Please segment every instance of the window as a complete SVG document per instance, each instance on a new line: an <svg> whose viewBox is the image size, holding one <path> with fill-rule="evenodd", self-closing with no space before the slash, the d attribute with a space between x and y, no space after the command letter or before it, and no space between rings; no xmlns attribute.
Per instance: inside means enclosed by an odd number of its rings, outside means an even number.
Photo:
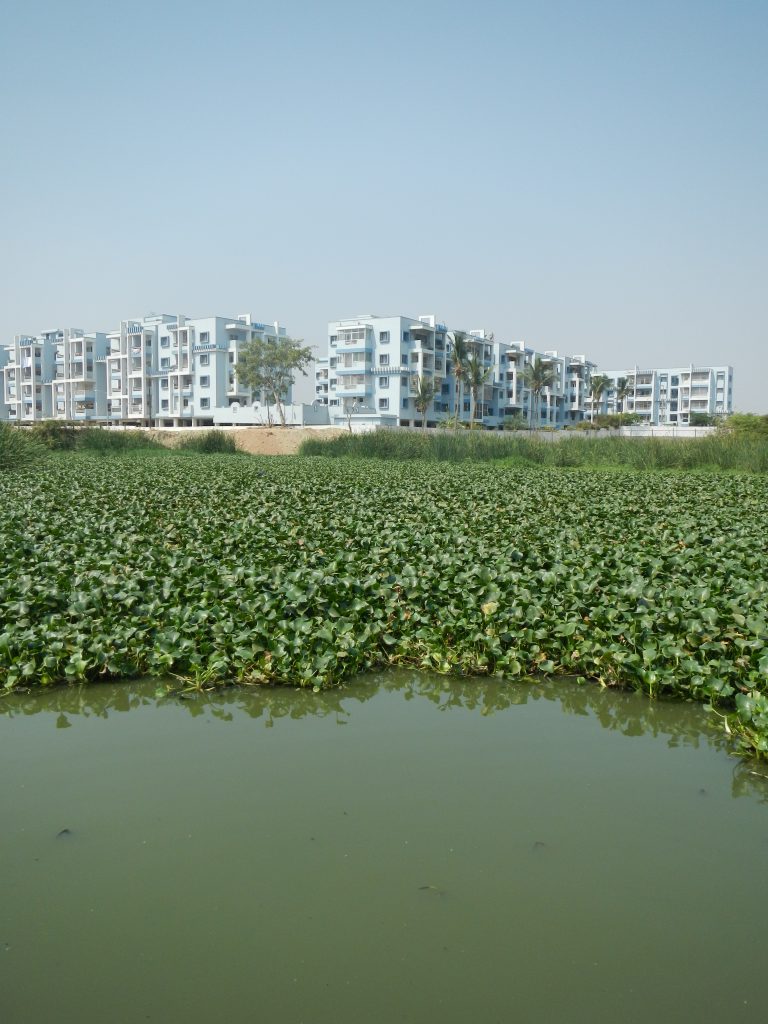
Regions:
<svg viewBox="0 0 768 1024"><path fill-rule="evenodd" d="M168 390L169 388L169 381L167 377L161 380L161 390Z"/></svg>
<svg viewBox="0 0 768 1024"><path fill-rule="evenodd" d="M383 389L389 389L389 377L384 376L379 378L379 387Z"/></svg>
<svg viewBox="0 0 768 1024"><path fill-rule="evenodd" d="M405 343L406 342L410 340L410 335L408 331L403 331L402 339Z"/></svg>
<svg viewBox="0 0 768 1024"><path fill-rule="evenodd" d="M330 335L329 340L329 342L331 346L335 346L337 342L337 335Z"/></svg>
<svg viewBox="0 0 768 1024"><path fill-rule="evenodd" d="M404 375L402 376L401 377L401 385L403 386L407 386L408 384L408 376Z"/></svg>
<svg viewBox="0 0 768 1024"><path fill-rule="evenodd" d="M228 356L229 362L230 363L234 363L235 361L235 355L234 351L230 351Z"/></svg>
<svg viewBox="0 0 768 1024"><path fill-rule="evenodd" d="M382 331L379 335L379 339L380 343L388 343L390 340L390 336L389 331Z"/></svg>
<svg viewBox="0 0 768 1024"><path fill-rule="evenodd" d="M379 354L379 365L384 366L389 365L389 353L385 354Z"/></svg>
<svg viewBox="0 0 768 1024"><path fill-rule="evenodd" d="M330 406L338 406L339 404L339 399L331 399L329 403Z"/></svg>
<svg viewBox="0 0 768 1024"><path fill-rule="evenodd" d="M163 368L169 368L170 364L170 360L169 357L163 357L160 361L160 367Z"/></svg>
<svg viewBox="0 0 768 1024"><path fill-rule="evenodd" d="M164 410L168 410L169 408L169 400L164 398L161 402L161 409Z"/></svg>
<svg viewBox="0 0 768 1024"><path fill-rule="evenodd" d="M200 405L201 409L210 409L210 398L201 398Z"/></svg>
<svg viewBox="0 0 768 1024"><path fill-rule="evenodd" d="M200 386L207 389L210 385L210 376L206 375L200 377Z"/></svg>
<svg viewBox="0 0 768 1024"><path fill-rule="evenodd" d="M170 336L161 336L160 343L161 347L166 348L170 346Z"/></svg>
<svg viewBox="0 0 768 1024"><path fill-rule="evenodd" d="M200 354L199 362L201 366L208 366L210 363L210 356L208 353Z"/></svg>
<svg viewBox="0 0 768 1024"><path fill-rule="evenodd" d="M337 361L338 361L337 357L334 357L330 359L329 364L330 368L335 368L337 365Z"/></svg>
<svg viewBox="0 0 768 1024"><path fill-rule="evenodd" d="M378 406L379 410L389 410L389 397L383 397L378 399Z"/></svg>
<svg viewBox="0 0 768 1024"><path fill-rule="evenodd" d="M417 352L412 352L411 355L411 363L418 363L419 359L419 353Z"/></svg>
<svg viewBox="0 0 768 1024"><path fill-rule="evenodd" d="M409 406L409 400L407 397L403 399L402 403L403 409L407 409Z"/></svg>
<svg viewBox="0 0 768 1024"><path fill-rule="evenodd" d="M199 339L200 343L208 343L209 341L209 332L201 332L200 337Z"/></svg>

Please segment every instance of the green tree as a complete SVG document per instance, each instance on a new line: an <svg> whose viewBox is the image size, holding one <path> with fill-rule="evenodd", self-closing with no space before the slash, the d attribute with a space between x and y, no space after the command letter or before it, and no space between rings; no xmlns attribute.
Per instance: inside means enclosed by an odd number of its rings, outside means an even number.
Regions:
<svg viewBox="0 0 768 1024"><path fill-rule="evenodd" d="M524 386L530 390L531 400L529 404L529 422L532 426L534 418L539 427L541 393L546 388L552 386L557 376L554 366L550 363L546 363L541 358L525 366L522 376Z"/></svg>
<svg viewBox="0 0 768 1024"><path fill-rule="evenodd" d="M616 390L616 401L617 407L616 411L621 414L623 423L623 418L625 411L625 403L627 398L633 396L634 392L634 382L626 377L621 377L617 379ZM617 408L620 404L621 408Z"/></svg>
<svg viewBox="0 0 768 1024"><path fill-rule="evenodd" d="M503 430L525 430L529 427L529 423L521 412L516 412L513 414L504 417Z"/></svg>
<svg viewBox="0 0 768 1024"><path fill-rule="evenodd" d="M420 375L418 379L417 388L414 397L414 404L417 411L421 414L422 420L422 428L426 431L427 421L427 412L436 394L436 386L432 379Z"/></svg>
<svg viewBox="0 0 768 1024"><path fill-rule="evenodd" d="M735 413L726 418L723 424L723 428L740 436L755 438L768 438L768 415L762 415L751 413Z"/></svg>
<svg viewBox="0 0 768 1024"><path fill-rule="evenodd" d="M595 420L597 407L599 404L603 395L610 384L610 380L606 375L599 374L591 377L591 391L592 415L593 422Z"/></svg>
<svg viewBox="0 0 768 1024"><path fill-rule="evenodd" d="M313 360L312 347L304 346L301 340L283 337L272 339L256 336L241 346L238 353L237 372L239 383L246 388L271 396L277 408L281 423L285 427L285 415L282 403L299 370L306 377L306 369Z"/></svg>
<svg viewBox="0 0 768 1024"><path fill-rule="evenodd" d="M470 349L467 333L460 331L452 331L449 336L451 340L451 350L452 368L456 383L455 388L454 411L454 426L457 430L460 421L462 406L462 397L463 383L466 377L467 362L470 354Z"/></svg>
<svg viewBox="0 0 768 1024"><path fill-rule="evenodd" d="M480 414L482 419L482 392L490 376L491 368L484 366L483 362L477 352L473 352L466 360L464 375L470 391L471 406L470 411L470 427L475 428L475 410L480 404Z"/></svg>
<svg viewBox="0 0 768 1024"><path fill-rule="evenodd" d="M717 424L718 418L714 415L709 413L693 411L689 416L689 426L713 426Z"/></svg>

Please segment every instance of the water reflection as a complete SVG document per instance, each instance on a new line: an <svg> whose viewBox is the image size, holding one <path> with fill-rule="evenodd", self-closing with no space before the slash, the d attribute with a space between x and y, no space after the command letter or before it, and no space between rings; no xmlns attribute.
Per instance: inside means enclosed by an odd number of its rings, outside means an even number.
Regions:
<svg viewBox="0 0 768 1024"><path fill-rule="evenodd" d="M606 729L631 737L649 736L665 738L668 746L708 747L730 752L726 736L708 720L702 709L695 705L649 700L636 694L605 690L564 679L514 683L482 678L453 678L416 671L387 671L352 680L343 688L320 692L282 687L233 687L198 693L175 692L156 680L98 684L77 688L58 688L9 694L0 701L0 714L8 718L48 713L54 716L55 729L68 729L81 717L107 718L110 713L125 712L148 706L173 707L193 717L206 716L228 723L243 714L271 728L283 720L300 720L308 717L333 719L338 726L346 725L361 706L383 692L398 694L406 701L427 700L440 713L467 712L487 717L542 700L557 705L565 715L592 716ZM733 763L733 795L748 795L768 804L768 772L755 762Z"/></svg>

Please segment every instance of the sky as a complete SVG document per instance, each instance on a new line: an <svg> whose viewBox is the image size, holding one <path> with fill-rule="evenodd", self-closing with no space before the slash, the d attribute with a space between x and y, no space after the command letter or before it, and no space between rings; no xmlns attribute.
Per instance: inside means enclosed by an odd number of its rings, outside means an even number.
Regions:
<svg viewBox="0 0 768 1024"><path fill-rule="evenodd" d="M585 354L603 368L732 363L738 410L768 413L768 0L617 0L424 2L176 0L0 0L0 343L62 325L113 331L121 319L162 311L196 316L250 312L257 320L280 320L292 335L324 349L329 320L366 313L435 314L452 327L493 330L498 340L524 340L535 349Z"/></svg>

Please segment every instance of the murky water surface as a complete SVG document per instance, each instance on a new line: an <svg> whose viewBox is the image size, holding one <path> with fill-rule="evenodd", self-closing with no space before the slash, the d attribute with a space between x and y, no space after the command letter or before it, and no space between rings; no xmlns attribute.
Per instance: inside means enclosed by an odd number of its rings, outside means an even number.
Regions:
<svg viewBox="0 0 768 1024"><path fill-rule="evenodd" d="M732 760L701 710L566 683L520 686L389 673L328 694L275 690L156 700L154 685L122 684L7 698L0 702L0 1017L4 1024L253 1021L323 1024L415 1022L685 1022L763 1021L768 1003L768 899L768 770Z"/></svg>

